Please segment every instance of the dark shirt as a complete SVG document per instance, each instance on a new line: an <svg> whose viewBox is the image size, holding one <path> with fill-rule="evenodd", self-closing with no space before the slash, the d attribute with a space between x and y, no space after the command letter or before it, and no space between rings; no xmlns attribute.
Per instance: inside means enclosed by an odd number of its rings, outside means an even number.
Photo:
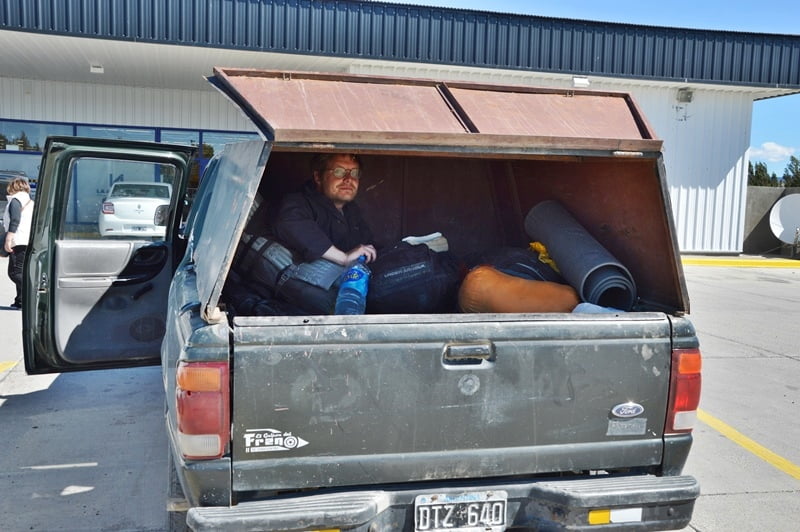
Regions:
<svg viewBox="0 0 800 532"><path fill-rule="evenodd" d="M313 181L308 181L304 186L302 192L287 195L280 205L277 218L273 225L275 238L300 255L304 261L312 261L320 258L332 245L345 253L362 244L373 244L373 236L358 207L354 202L348 202L340 212L330 199L318 192Z"/></svg>
<svg viewBox="0 0 800 532"><path fill-rule="evenodd" d="M7 229L8 232L16 233L20 223L21 219L22 210L22 206L20 202L17 198L13 198L8 205L9 221L10 219L9 226Z"/></svg>

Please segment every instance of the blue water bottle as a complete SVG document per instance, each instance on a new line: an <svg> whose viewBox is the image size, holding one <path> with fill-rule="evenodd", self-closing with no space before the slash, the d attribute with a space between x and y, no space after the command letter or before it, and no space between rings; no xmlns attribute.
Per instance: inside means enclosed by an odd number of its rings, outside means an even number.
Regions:
<svg viewBox="0 0 800 532"><path fill-rule="evenodd" d="M371 272L366 265L366 256L362 255L358 259L352 266L345 271L342 277L335 305L335 314L340 315L351 315L364 314L366 309L366 300Z"/></svg>

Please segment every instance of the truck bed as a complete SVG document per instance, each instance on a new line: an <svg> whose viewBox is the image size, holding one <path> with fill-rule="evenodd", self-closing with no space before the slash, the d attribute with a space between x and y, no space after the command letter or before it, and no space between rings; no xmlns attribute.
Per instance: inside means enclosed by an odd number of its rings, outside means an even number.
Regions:
<svg viewBox="0 0 800 532"><path fill-rule="evenodd" d="M533 207L544 201L554 200L562 205L588 233L629 270L635 282L638 299L636 309L681 314L689 311L689 303L676 243L671 230L669 197L663 183L663 165L660 154L642 154L632 157L585 157L557 155L509 158L500 160L465 153L441 155L368 154L362 154L363 170L357 201L375 236L378 249L390 246L407 236L441 232L448 241L450 252L459 260L468 262L468 257L505 246L526 249L532 240L525 230L525 217ZM310 156L304 153L273 151L259 186L259 195L263 200L244 232L257 236L267 234L283 195L300 189L310 175Z"/></svg>

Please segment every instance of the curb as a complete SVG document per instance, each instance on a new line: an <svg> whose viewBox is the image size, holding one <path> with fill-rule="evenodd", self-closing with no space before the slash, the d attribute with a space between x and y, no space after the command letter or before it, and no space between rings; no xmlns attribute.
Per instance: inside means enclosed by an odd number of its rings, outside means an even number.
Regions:
<svg viewBox="0 0 800 532"><path fill-rule="evenodd" d="M796 268L800 269L800 260L780 258L758 257L711 257L689 256L684 256L680 258L684 266L704 266L727 267L779 268Z"/></svg>

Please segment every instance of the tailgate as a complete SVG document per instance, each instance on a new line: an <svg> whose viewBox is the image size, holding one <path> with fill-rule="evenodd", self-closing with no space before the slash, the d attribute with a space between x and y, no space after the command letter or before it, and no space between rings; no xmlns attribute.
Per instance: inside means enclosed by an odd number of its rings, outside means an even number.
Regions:
<svg viewBox="0 0 800 532"><path fill-rule="evenodd" d="M488 477L660 464L669 378L670 350L670 321L658 312L614 315L534 314L319 317L236 318L234 330L233 420L232 447L235 491L385 483L420 480Z"/></svg>

